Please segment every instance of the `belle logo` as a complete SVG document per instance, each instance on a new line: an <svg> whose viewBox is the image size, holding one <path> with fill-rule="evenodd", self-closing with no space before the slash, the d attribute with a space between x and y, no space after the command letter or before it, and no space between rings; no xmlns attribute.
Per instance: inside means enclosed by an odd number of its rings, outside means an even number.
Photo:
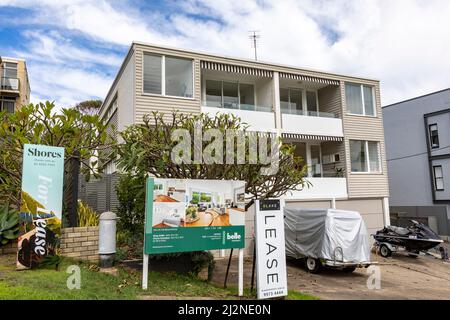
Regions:
<svg viewBox="0 0 450 320"><path fill-rule="evenodd" d="M231 234L227 233L227 240L239 240L241 239L241 235L236 232L234 232L234 234L229 235Z"/></svg>

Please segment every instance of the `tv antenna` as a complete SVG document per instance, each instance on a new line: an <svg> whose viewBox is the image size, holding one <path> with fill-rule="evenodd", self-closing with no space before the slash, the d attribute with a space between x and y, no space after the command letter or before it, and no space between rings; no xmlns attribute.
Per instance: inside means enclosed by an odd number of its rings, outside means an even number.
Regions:
<svg viewBox="0 0 450 320"><path fill-rule="evenodd" d="M257 59L257 42L260 37L261 37L258 33L260 32L257 30L253 30L249 31L251 35L249 37L252 41L253 46L254 50L254 56L255 62Z"/></svg>

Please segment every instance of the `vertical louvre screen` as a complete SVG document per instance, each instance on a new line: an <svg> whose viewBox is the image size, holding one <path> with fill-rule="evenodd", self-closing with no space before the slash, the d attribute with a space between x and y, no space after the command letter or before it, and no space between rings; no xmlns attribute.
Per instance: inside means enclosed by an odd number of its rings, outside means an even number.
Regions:
<svg viewBox="0 0 450 320"><path fill-rule="evenodd" d="M162 67L161 63L162 57L160 56L152 55L148 54L144 54L144 93L162 94Z"/></svg>

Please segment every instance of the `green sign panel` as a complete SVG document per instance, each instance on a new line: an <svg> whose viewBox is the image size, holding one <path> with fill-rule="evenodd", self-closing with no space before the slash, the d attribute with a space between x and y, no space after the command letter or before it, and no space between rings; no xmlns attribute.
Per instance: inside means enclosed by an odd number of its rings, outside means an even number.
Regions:
<svg viewBox="0 0 450 320"><path fill-rule="evenodd" d="M21 197L20 218L20 228L21 234L18 241L17 269L24 269L36 267L46 259L50 259L59 254L59 240L61 232L62 203L63 189L64 161L64 148L39 145L24 144Z"/></svg>
<svg viewBox="0 0 450 320"><path fill-rule="evenodd" d="M171 179L147 178L146 190L145 254L152 254L237 248L245 248L245 205L244 201L245 187L245 182L240 181Z"/></svg>

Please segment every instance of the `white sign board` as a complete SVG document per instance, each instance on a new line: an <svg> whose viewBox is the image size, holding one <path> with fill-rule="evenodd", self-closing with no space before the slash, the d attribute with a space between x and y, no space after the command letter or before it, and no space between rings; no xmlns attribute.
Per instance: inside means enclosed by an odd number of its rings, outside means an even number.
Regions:
<svg viewBox="0 0 450 320"><path fill-rule="evenodd" d="M283 212L280 200L274 199L256 200L255 221L256 251L257 271L257 293L258 299L264 299L285 296L288 294L287 283L286 264L284 223Z"/></svg>

